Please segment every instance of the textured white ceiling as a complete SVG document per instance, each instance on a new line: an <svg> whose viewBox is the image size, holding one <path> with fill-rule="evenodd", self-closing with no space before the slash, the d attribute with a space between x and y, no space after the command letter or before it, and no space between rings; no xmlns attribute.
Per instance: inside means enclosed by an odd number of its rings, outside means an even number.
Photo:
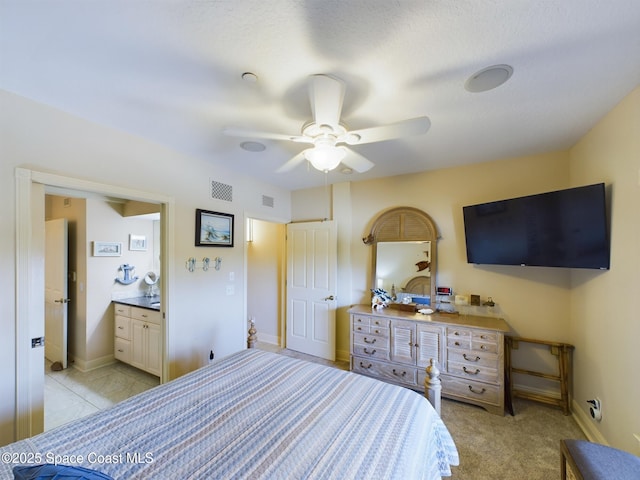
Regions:
<svg viewBox="0 0 640 480"><path fill-rule="evenodd" d="M471 0L413 1L395 0L95 0L84 2L77 0L0 0L0 88L92 121L135 134L184 153L252 174L290 190L325 184L324 174L302 165L287 174L274 171L305 146L298 144L264 139L265 152L246 152L238 146L245 139L222 136L225 125L294 134L312 117L305 86L310 74L325 73L341 77L347 84L342 120L352 129L376 126L427 114L433 124L426 135L353 147L377 165L367 173L347 176L335 170L328 175L329 182L373 178L569 148L640 82L640 0ZM486 66L505 63L514 67L513 77L500 88L481 93L468 93L463 86L468 77ZM254 85L241 80L242 72L252 71L260 78Z"/></svg>

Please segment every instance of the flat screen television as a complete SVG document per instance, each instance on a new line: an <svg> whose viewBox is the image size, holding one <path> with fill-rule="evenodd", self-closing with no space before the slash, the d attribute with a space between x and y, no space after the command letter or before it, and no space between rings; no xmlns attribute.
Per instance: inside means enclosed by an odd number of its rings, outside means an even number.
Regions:
<svg viewBox="0 0 640 480"><path fill-rule="evenodd" d="M467 262L475 264L509 265L599 269L610 269L610 253L604 183L585 186L463 207Z"/></svg>

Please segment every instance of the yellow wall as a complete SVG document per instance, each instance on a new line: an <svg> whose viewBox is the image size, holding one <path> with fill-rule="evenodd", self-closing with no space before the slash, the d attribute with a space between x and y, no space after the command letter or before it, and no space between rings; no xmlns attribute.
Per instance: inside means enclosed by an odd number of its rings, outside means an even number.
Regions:
<svg viewBox="0 0 640 480"><path fill-rule="evenodd" d="M611 267L608 272L594 276L578 271L572 272L570 340L575 344L574 406L585 427L596 438L601 437L614 446L640 455L640 445L631 434L640 435L640 319L638 313L640 302L640 87L638 87L615 108L570 151L571 185L605 181L609 187L611 214ZM603 421L595 424L590 418L586 401L596 396L603 402Z"/></svg>

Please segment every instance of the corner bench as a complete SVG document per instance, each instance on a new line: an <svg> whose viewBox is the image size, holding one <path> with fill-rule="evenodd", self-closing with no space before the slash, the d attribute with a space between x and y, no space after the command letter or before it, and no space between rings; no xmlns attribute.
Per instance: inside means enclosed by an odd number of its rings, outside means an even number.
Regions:
<svg viewBox="0 0 640 480"><path fill-rule="evenodd" d="M560 441L561 457L561 480L638 480L640 476L640 457L635 456L630 453L610 447L582 440L569 439Z"/></svg>

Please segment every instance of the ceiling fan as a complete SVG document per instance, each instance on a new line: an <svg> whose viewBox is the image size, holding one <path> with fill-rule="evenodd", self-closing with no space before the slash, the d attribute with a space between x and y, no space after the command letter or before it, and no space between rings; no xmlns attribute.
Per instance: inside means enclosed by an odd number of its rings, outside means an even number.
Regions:
<svg viewBox="0 0 640 480"><path fill-rule="evenodd" d="M285 172L291 170L307 159L315 169L326 172L334 169L341 163L360 173L367 171L375 165L371 161L344 145L357 145L383 141L408 136L426 133L430 126L430 120L426 115L382 126L350 131L340 120L345 89L345 83L339 79L325 74L318 74L310 76L309 95L313 120L303 125L300 135L290 135L234 128L224 128L223 133L230 136L283 140L313 145L292 158L276 171Z"/></svg>

